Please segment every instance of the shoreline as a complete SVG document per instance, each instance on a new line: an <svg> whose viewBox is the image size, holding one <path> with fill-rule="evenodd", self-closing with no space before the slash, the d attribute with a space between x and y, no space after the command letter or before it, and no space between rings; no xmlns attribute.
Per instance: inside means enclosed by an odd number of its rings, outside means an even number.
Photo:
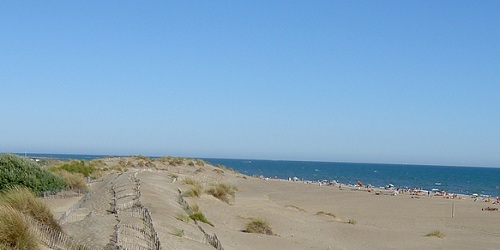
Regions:
<svg viewBox="0 0 500 250"><path fill-rule="evenodd" d="M140 182L140 201L150 210L155 229L163 248L174 249L214 249L204 241L203 235L193 221L181 221L179 215L186 212L178 202L179 191L184 192L193 187L182 180L189 178L198 181L205 190L215 183L226 183L236 186L238 190L228 204L204 191L199 196L183 197L189 205L197 207L214 226L199 222L208 235L216 234L225 249L387 249L497 249L500 232L497 227L500 222L500 212L485 210L490 207L496 208L500 206L482 202L475 202L470 198L454 200L420 194L405 193L392 196L393 190L375 188L367 189L351 185L325 185L312 181L290 181L282 179L260 178L209 165L193 166L186 163L175 166L156 161L154 167L144 168L133 167L122 173L107 174L102 180L91 185L92 194L86 202L82 203L82 211L74 211L74 218L69 218L63 229L75 238L104 244L108 241L116 222L114 215L107 212L112 198L109 191L113 184L120 186L120 190L133 190L129 183L136 177ZM268 222L274 235L255 234L242 232L251 218L261 218ZM444 234L444 238L425 236L436 229ZM119 159L105 159L109 165L118 163ZM50 199L54 204L53 208L60 213L63 208L57 208L57 201ZM123 217L120 221L133 223L134 218ZM131 212L124 211L118 215L126 216ZM141 160L128 158L135 164ZM130 198L123 198L123 204Z"/></svg>

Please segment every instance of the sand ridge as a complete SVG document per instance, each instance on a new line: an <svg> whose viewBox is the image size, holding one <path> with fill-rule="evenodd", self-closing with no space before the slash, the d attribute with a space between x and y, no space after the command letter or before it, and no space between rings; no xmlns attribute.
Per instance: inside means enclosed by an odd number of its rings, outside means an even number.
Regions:
<svg viewBox="0 0 500 250"><path fill-rule="evenodd" d="M499 206L484 202L474 202L470 199L445 199L441 197L413 196L406 194L394 196L386 195L376 195L372 192L354 190L347 188L340 189L336 186L321 186L316 183L310 184L245 176L227 169L221 169L208 165L202 167L186 165L172 166L154 161L155 166L147 168L130 168L123 176L134 174L140 181L141 203L149 209L163 249L213 249L193 221L185 222L178 219L179 215L186 212L178 202L178 190L187 191L191 185L184 184L182 180L187 177L198 180L205 189L215 183L228 183L236 186L238 190L234 198L228 204L204 192L200 197L184 197L190 205L197 205L214 227L204 223L200 223L207 233L216 234L225 249L441 249L498 249L500 242L500 211L481 211L486 207ZM98 183L91 186L92 196L97 200L89 200L88 207L95 211L89 219L63 224L63 230L75 238L85 240L95 245L105 246L110 240L114 221L106 211L110 208L109 183L118 174L109 174ZM241 232L252 217L259 217L268 221L275 235L252 234ZM439 230L445 234L444 238L424 236L433 230ZM61 211L62 206L52 205L54 211Z"/></svg>

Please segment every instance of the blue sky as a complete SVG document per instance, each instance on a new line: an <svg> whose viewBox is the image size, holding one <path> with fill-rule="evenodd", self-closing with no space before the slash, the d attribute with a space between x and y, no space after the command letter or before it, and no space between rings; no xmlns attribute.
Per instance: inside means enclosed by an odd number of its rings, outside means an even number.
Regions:
<svg viewBox="0 0 500 250"><path fill-rule="evenodd" d="M67 153L207 157L428 164L484 166L500 167L500 1L105 1L1 1L0 9L0 152Z"/></svg>

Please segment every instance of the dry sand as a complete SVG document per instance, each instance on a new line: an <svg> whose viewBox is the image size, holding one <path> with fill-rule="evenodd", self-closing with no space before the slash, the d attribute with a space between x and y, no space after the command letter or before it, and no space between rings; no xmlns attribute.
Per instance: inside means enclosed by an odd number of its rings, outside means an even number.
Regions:
<svg viewBox="0 0 500 250"><path fill-rule="evenodd" d="M103 246L111 240L116 219L106 210L110 208L111 199L110 190L112 180L126 188L129 177L137 172L136 176L141 182L141 203L151 210L155 229L158 234L163 249L215 249L204 241L204 236L193 221L184 222L175 218L186 212L178 202L178 189L185 191L192 187L182 182L185 177L190 177L199 181L205 188L214 183L223 182L235 185L239 189L229 205L205 193L198 197L189 197L185 198L190 205L197 204L208 220L213 223L214 227L204 223L199 223L208 234L216 234L225 249L500 249L500 211L481 211L486 207L500 207L487 202L473 202L471 198L464 200L422 196L416 198L406 194L396 196L384 195L376 195L372 192L345 189L341 190L336 186L325 186L276 180L266 180L247 176L228 170L218 174L213 166L172 166L154 161L155 167L151 169L138 168L132 169L122 175L110 174L91 186L92 197L74 214L84 214L93 211L92 215L79 221L73 221L63 224L63 229L75 238L94 245ZM253 234L241 232L252 217L264 218L269 224L276 235ZM47 199L58 216L73 203L75 199L60 201ZM438 230L445 234L444 238L430 237L425 235L434 230ZM317 212L332 213L333 217ZM173 235L182 231L184 235L180 236ZM454 217L451 216L454 203Z"/></svg>

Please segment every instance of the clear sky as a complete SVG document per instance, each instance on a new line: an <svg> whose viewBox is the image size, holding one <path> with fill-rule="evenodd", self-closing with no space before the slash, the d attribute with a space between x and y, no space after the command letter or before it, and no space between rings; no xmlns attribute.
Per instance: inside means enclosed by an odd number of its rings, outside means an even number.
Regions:
<svg viewBox="0 0 500 250"><path fill-rule="evenodd" d="M461 165L500 167L500 1L251 1L0 1L0 152L103 154L234 158Z"/></svg>

